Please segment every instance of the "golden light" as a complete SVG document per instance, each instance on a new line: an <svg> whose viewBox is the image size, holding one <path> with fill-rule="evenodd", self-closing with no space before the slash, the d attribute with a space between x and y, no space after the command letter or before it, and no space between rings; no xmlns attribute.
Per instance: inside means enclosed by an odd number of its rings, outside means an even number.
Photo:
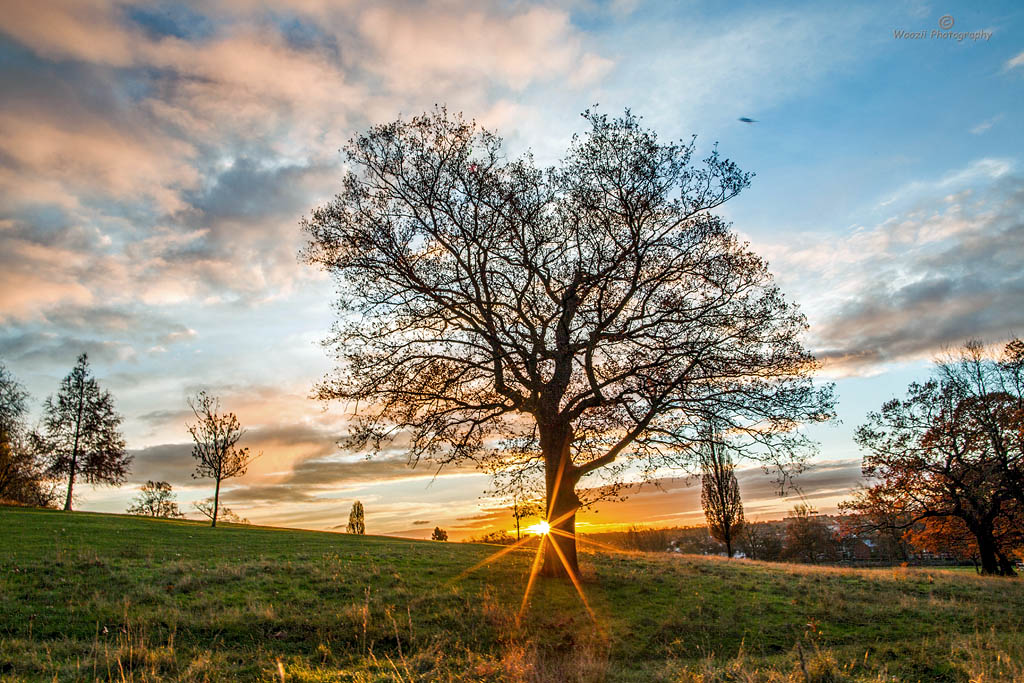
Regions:
<svg viewBox="0 0 1024 683"><path fill-rule="evenodd" d="M541 522L526 528L526 530L535 534L543 536L549 533L550 529L549 523L546 521L541 521Z"/></svg>

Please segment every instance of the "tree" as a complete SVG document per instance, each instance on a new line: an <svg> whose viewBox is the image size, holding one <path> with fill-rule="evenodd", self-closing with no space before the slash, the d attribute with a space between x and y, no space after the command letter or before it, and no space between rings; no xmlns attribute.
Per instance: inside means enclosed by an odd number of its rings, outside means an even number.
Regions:
<svg viewBox="0 0 1024 683"><path fill-rule="evenodd" d="M64 510L71 511L75 482L80 477L90 484L105 484L119 486L126 480L132 458L126 451L120 425L124 418L115 411L113 398L109 391L102 390L90 370L87 354L83 353L78 358L75 367L62 381L57 395L48 397L44 403L43 432L35 431L32 436L33 447L45 458L48 475L56 478L67 477L67 488Z"/></svg>
<svg viewBox="0 0 1024 683"><path fill-rule="evenodd" d="M783 557L796 561L815 564L824 561L836 560L836 545L827 523L810 504L796 504L793 509L786 525L786 533L783 550Z"/></svg>
<svg viewBox="0 0 1024 683"><path fill-rule="evenodd" d="M364 535L365 531L364 510L361 502L357 500L353 504L350 512L349 519L346 529L346 533Z"/></svg>
<svg viewBox="0 0 1024 683"><path fill-rule="evenodd" d="M862 468L865 476L877 483L852 501L850 508L862 513L871 509L879 497L899 513L898 527L905 530L927 519L957 518L974 537L983 574L1014 575L1011 558L1014 545L1023 534L1024 519L1019 476L1024 463L1021 448L1021 414L1018 379L1013 372L1013 354L1019 342L1015 340L1008 345L1003 363L986 360L979 342L967 342L956 357L937 363L935 379L909 385L906 398L889 400L856 431L856 440L866 452ZM954 523L934 528L958 528Z"/></svg>
<svg viewBox="0 0 1024 683"><path fill-rule="evenodd" d="M738 547L749 559L769 561L777 561L781 558L783 551L783 536L776 523L768 522L753 523L747 522L742 528L738 538Z"/></svg>
<svg viewBox="0 0 1024 683"><path fill-rule="evenodd" d="M702 490L701 501L710 533L717 540L725 544L728 557L733 558L733 545L744 524L743 509L734 465L719 431L709 427L707 440L703 446L701 454L701 476Z"/></svg>
<svg viewBox="0 0 1024 683"><path fill-rule="evenodd" d="M30 505L47 506L51 504L54 494L52 487L47 484L44 470L28 439L28 430L25 423L27 412L28 393L17 379L0 362L0 500Z"/></svg>
<svg viewBox="0 0 1024 683"><path fill-rule="evenodd" d="M244 434L236 415L231 412L220 414L220 400L202 391L195 397L187 401L197 420L196 424L186 425L194 441L192 456L197 461L193 478L214 478L215 485L210 526L216 527L218 516L220 487L224 480L245 475L250 463L261 454L251 455L248 448L238 448L237 443Z"/></svg>
<svg viewBox="0 0 1024 683"><path fill-rule="evenodd" d="M251 524L247 518L243 518L225 505L220 505L217 511L217 519L223 522L238 524ZM214 498L211 497L200 501L193 502L192 507L205 518L212 521L214 517L215 507Z"/></svg>
<svg viewBox="0 0 1024 683"><path fill-rule="evenodd" d="M167 482L149 480L141 487L140 495L135 498L132 505L127 509L128 514L166 518L180 518L184 516L179 509L171 485Z"/></svg>
<svg viewBox="0 0 1024 683"><path fill-rule="evenodd" d="M435 541L448 541L448 536L447 532L439 527L435 527L432 534L431 539Z"/></svg>
<svg viewBox="0 0 1024 683"><path fill-rule="evenodd" d="M798 466L812 446L797 424L832 416L831 387L815 388L810 377L818 365L801 343L805 317L778 291L765 264L712 212L747 186L751 177L714 151L701 163L694 162L695 143L662 143L629 112L616 119L585 111L589 132L573 139L565 160L555 168L538 169L531 158L506 159L499 137L441 109L421 116L374 127L346 145L350 170L337 197L302 223L310 238L304 256L333 274L340 284L339 319L326 342L342 362L316 390L322 400L343 400L359 408L347 446L378 452L397 436L408 441L412 462L426 457L440 466L466 461L512 469L537 465L543 469L548 524L542 573L553 577L578 573L574 520L578 509L620 489L628 472L650 480L661 467L687 467L697 460L698 426L713 413L744 445L739 454L787 468Z"/></svg>
<svg viewBox="0 0 1024 683"><path fill-rule="evenodd" d="M24 431L25 419L28 409L27 403L29 395L23 386L6 367L1 361L0 363L0 432L7 434L12 437Z"/></svg>
<svg viewBox="0 0 1024 683"><path fill-rule="evenodd" d="M851 500L841 502L838 507L844 515L840 521L841 533L844 538L860 538L866 536L873 537L879 546L879 553L887 557L890 562L909 560L908 544L905 537L908 529L913 528L913 521L903 508L899 497L894 495L894 491L884 487L860 487Z"/></svg>

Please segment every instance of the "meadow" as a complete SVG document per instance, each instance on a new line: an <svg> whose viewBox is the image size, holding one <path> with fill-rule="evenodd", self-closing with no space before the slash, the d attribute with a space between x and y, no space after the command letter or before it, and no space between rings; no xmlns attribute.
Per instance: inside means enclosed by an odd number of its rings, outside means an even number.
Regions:
<svg viewBox="0 0 1024 683"><path fill-rule="evenodd" d="M861 570L754 562L713 557L583 552L583 587L593 618L568 582L538 580L522 620L516 623L533 551L515 550L471 573L465 571L503 548L481 544L447 543L246 526L209 527L195 522L0 506L0 679L7 681L233 681L999 681L1024 680L1024 582L943 570L906 568Z"/></svg>

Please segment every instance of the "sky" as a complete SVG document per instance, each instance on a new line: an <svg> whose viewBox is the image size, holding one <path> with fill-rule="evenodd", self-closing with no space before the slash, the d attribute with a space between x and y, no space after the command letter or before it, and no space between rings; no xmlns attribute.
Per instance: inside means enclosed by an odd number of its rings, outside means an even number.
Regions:
<svg viewBox="0 0 1024 683"><path fill-rule="evenodd" d="M718 3L617 1L372 3L303 0L195 2L52 1L6 5L0 38L0 359L32 392L33 419L84 350L101 384L114 394L135 465L122 488L83 488L77 508L121 513L149 478L170 481L183 508L212 494L212 482L193 479L186 397L206 388L248 428L242 443L264 454L223 492L227 506L256 523L319 529L343 529L353 500L364 503L368 532L424 537L441 525L456 539L511 525L486 476L469 467L441 470L409 466L401 453L370 460L335 445L346 432L345 406L320 404L308 396L333 363L319 343L330 328L335 287L327 276L300 262L301 218L340 189L345 141L369 126L446 105L502 135L511 156L531 150L540 164L554 163L584 123L579 114L592 104L611 114L629 107L665 139L697 137L699 150L713 146L756 176L751 187L721 210L809 318L807 344L824 363L821 381L836 381L838 421L810 430L821 445L815 465L784 498L757 468L741 463L740 485L749 519L780 518L800 495L827 513L860 482L860 455L851 435L866 414L926 375L936 355L973 337L996 344L1024 331L1024 7L1015 2ZM700 524L699 490L682 475L580 515L580 531L625 524Z"/></svg>

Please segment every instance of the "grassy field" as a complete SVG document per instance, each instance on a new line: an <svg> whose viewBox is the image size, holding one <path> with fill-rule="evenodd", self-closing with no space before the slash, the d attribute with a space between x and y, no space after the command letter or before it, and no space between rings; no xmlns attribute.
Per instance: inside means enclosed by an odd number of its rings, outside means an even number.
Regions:
<svg viewBox="0 0 1024 683"><path fill-rule="evenodd" d="M515 623L532 554L516 551L467 576L460 573L499 549L484 545L441 543L240 526L211 529L199 523L0 507L0 680L209 680L322 681L503 680L568 681L983 681L1024 680L1024 581L986 578L939 570L845 570L682 556L583 553L584 589L596 617L593 621L569 583L539 581L522 624Z"/></svg>

